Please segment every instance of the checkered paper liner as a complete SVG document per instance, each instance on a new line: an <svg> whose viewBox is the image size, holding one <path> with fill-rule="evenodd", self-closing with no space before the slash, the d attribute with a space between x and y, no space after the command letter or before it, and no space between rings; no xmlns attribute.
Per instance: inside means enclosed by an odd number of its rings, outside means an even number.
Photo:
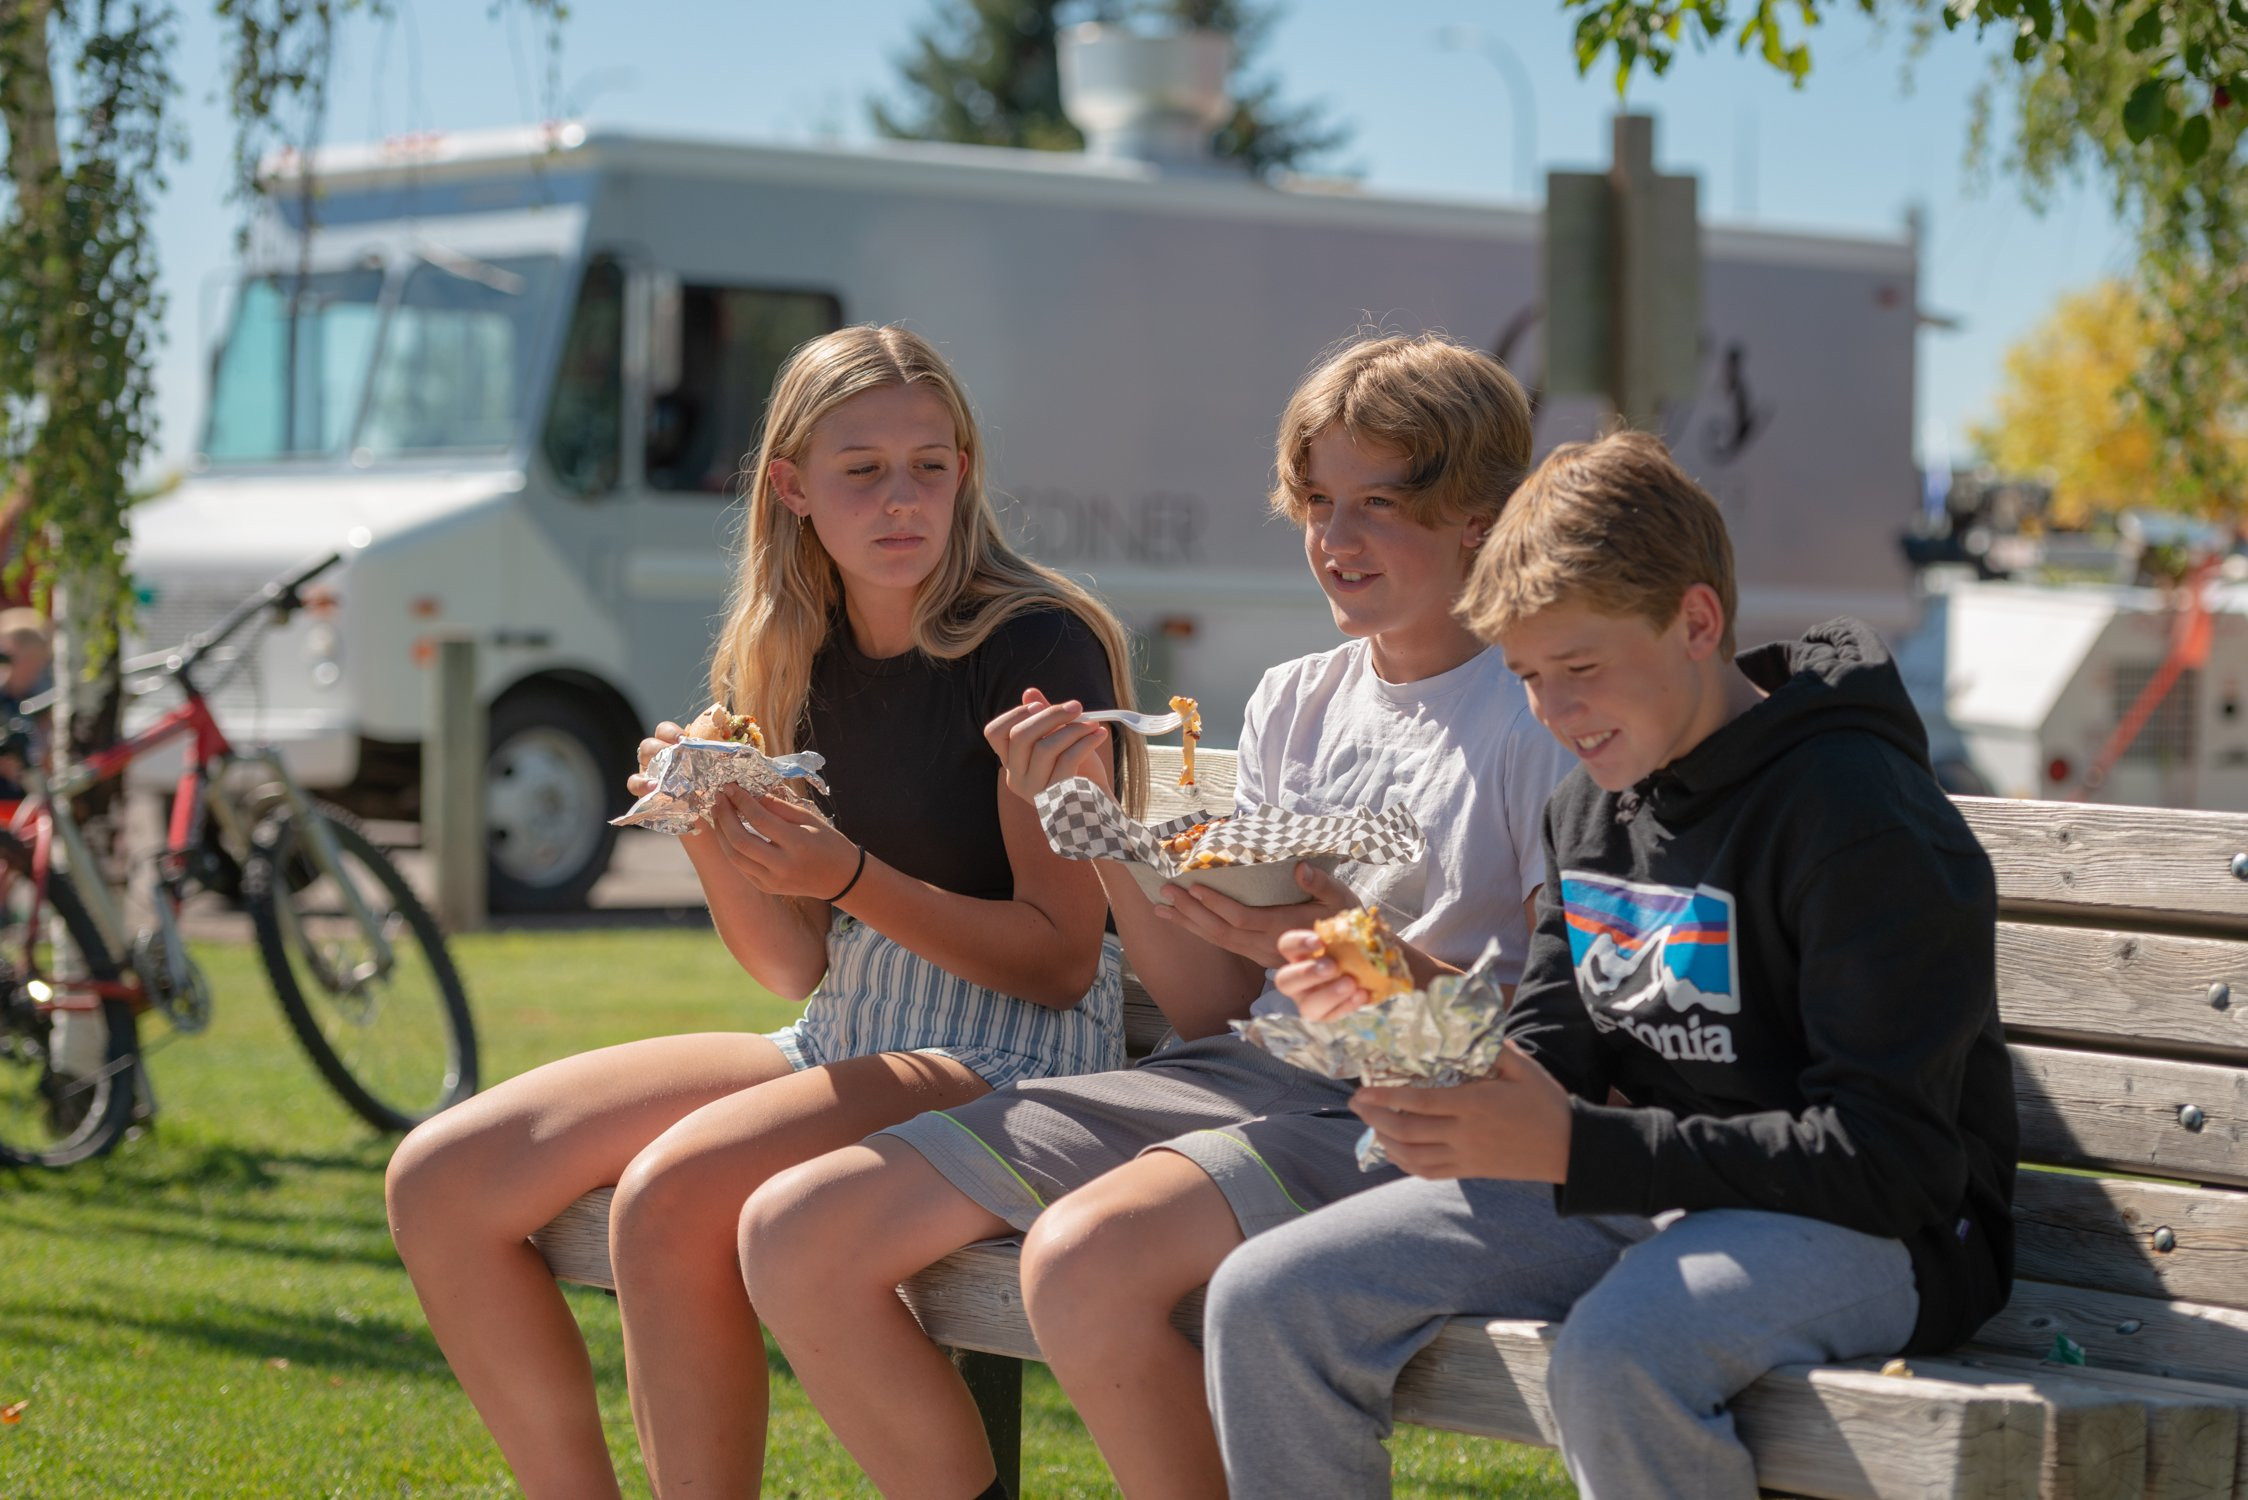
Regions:
<svg viewBox="0 0 2248 1500"><path fill-rule="evenodd" d="M1364 864L1411 863L1425 852L1425 837L1409 809L1401 804L1380 812L1367 809L1332 815L1301 815L1268 804L1231 818L1203 838L1191 854L1227 856L1235 865L1264 864L1327 855ZM1162 840L1213 818L1206 810L1183 815L1150 828L1129 817L1109 793L1087 777L1062 780L1038 794L1035 803L1053 850L1068 858L1080 860L1119 860L1147 864L1168 877L1181 873L1186 858L1164 850Z"/></svg>
<svg viewBox="0 0 2248 1500"><path fill-rule="evenodd" d="M1297 1015L1269 1015L1230 1023L1237 1034L1283 1061L1321 1076L1370 1083L1443 1087L1486 1076L1496 1067L1504 1043L1505 997L1498 974L1499 946L1494 939L1464 975L1441 975L1426 989L1397 995L1336 1017L1316 1021ZM1356 1150L1361 1170L1371 1170L1387 1159L1371 1129L1361 1135Z"/></svg>
<svg viewBox="0 0 2248 1500"><path fill-rule="evenodd" d="M829 788L817 773L824 765L824 757L813 751L773 758L744 743L687 737L660 750L643 773L656 785L611 823L620 826L639 826L680 836L711 820L721 788L738 784L753 796L771 792L792 781L805 781L824 794Z"/></svg>

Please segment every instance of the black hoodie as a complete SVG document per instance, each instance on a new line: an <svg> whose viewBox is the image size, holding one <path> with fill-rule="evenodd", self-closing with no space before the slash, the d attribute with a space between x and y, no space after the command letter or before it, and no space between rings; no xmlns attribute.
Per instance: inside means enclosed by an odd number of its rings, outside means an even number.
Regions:
<svg viewBox="0 0 2248 1500"><path fill-rule="evenodd" d="M1740 670L1770 695L1626 793L1602 792L1580 766L1557 788L1544 814L1548 879L1509 1029L1575 1097L1567 1182L1556 1190L1560 1212L1652 1215L1669 1209L1753 1208L1810 1217L1906 1243L1921 1297L1910 1352L1931 1352L1960 1342L2006 1302L2013 1268L2010 1199L2018 1143L2013 1088L1994 998L1995 887L1989 860L1931 775L1924 731L1885 649L1869 627L1843 619L1739 657Z"/></svg>

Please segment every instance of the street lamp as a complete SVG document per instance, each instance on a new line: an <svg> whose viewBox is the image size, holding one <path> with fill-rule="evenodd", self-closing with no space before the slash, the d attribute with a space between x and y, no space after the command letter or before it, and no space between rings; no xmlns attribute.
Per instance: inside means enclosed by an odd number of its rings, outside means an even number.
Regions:
<svg viewBox="0 0 2248 1500"><path fill-rule="evenodd" d="M1473 25L1452 25L1437 32L1436 45L1442 50L1476 52L1492 63L1505 79L1515 118L1515 191L1520 198L1531 198L1537 156L1534 88L1529 74L1516 51L1502 39Z"/></svg>

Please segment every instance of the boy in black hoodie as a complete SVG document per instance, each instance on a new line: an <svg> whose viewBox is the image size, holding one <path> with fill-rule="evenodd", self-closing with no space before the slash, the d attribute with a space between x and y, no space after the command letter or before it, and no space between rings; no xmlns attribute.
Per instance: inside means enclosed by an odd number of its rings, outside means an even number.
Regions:
<svg viewBox="0 0 2248 1500"><path fill-rule="evenodd" d="M1994 991L1995 890L1989 862L1931 776L1923 730L1879 639L1849 620L1734 658L1732 554L1719 511L1651 436L1626 434L1557 450L1515 496L1484 546L1460 613L1478 633L1500 642L1541 720L1581 761L1546 806L1546 884L1499 1071L1456 1089L1363 1088L1352 1102L1409 1176L1252 1240L1212 1280L1206 1321L1210 1393L1233 1497L1387 1494L1389 1401L1396 1374L1452 1314L1564 1319L1547 1374L1559 1445L1582 1494L1598 1500L1756 1494L1754 1470L1724 1404L1774 1365L1942 1349L1963 1339L2003 1304L2010 1286L2015 1110ZM1279 983L1307 1015L1337 1014L1366 1000L1304 933L1283 940Z"/></svg>

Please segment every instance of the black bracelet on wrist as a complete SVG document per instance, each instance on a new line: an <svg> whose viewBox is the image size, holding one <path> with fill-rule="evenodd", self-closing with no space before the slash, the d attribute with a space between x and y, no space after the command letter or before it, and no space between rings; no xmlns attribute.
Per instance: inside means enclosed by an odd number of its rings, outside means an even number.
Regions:
<svg viewBox="0 0 2248 1500"><path fill-rule="evenodd" d="M861 843L858 847L858 860L852 876L843 888L832 897L828 898L828 904L832 905L842 900L858 883L866 867L867 853L865 846Z"/></svg>

